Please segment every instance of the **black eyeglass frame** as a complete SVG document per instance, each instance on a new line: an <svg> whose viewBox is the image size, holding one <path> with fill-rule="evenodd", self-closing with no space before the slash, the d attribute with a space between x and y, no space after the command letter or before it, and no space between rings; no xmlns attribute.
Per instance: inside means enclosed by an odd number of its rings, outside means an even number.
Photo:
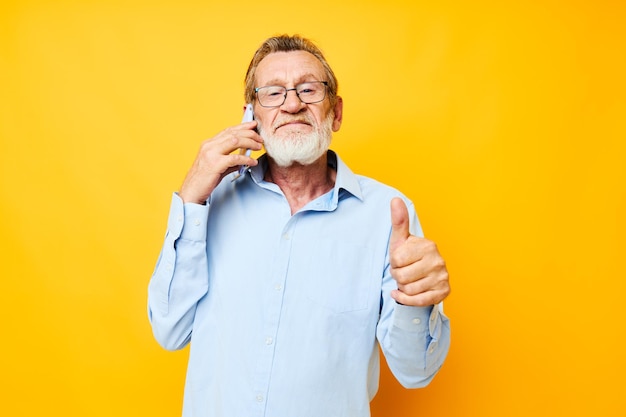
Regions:
<svg viewBox="0 0 626 417"><path fill-rule="evenodd" d="M254 90L255 94L257 94L257 98L260 106L267 108L274 108L282 106L285 102L289 91L295 91L297 96L302 103L309 104L313 104L321 102L325 99L327 95L328 85L328 81L307 81L309 82L304 82L297 85L294 88L288 89L282 86L272 85L257 87ZM283 100L281 104L269 106L263 105L258 97L258 90L269 87L277 87L284 88L285 92L283 96ZM311 102L304 101L300 96L298 92L298 87L304 84L311 84L314 83L320 83L325 86L324 91L324 96L319 100Z"/></svg>

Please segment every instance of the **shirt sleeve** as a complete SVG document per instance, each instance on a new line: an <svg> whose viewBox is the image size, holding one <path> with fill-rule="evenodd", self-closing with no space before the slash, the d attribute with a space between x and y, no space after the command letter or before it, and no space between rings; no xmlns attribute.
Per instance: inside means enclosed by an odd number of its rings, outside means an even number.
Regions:
<svg viewBox="0 0 626 417"><path fill-rule="evenodd" d="M197 302L208 292L208 275L206 245L207 222L209 205L185 204L175 192L172 197L164 244L148 287L148 313L154 336L165 349L172 350L181 349L190 341Z"/></svg>
<svg viewBox="0 0 626 417"><path fill-rule="evenodd" d="M422 307L407 306L399 304L391 297L391 291L397 289L397 285L390 273L389 263L387 261L383 282L381 298L381 313L377 327L377 337L390 369L398 381L406 388L418 388L426 386L434 377L442 365L448 353L450 342L450 329L449 320L443 313L443 303L434 306ZM411 223L411 234L421 236L421 230L412 205L408 202L406 203L413 215Z"/></svg>
<svg viewBox="0 0 626 417"><path fill-rule="evenodd" d="M426 386L434 377L441 367L449 350L450 338L449 320L441 311L440 305L425 307L415 307L396 304L388 309L385 320L381 318L378 328L378 336L380 344L390 369L398 381L406 388L418 388ZM389 303L396 303L392 298Z"/></svg>

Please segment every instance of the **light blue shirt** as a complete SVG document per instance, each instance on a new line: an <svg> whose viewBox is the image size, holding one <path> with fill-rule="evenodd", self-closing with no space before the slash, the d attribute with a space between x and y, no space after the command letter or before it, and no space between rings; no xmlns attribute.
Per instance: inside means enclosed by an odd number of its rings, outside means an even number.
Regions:
<svg viewBox="0 0 626 417"><path fill-rule="evenodd" d="M441 366L449 348L449 322L438 307L414 307L399 305L389 295L397 286L390 274L388 246L391 231L390 200L397 196L403 198L409 209L412 233L421 237L421 229L412 204L396 190L371 179L353 174L334 152L328 151L329 164L337 170L335 187L292 215L287 200L277 185L263 180L266 163L264 159L236 182L226 177L213 192L207 205L184 204L177 194L173 196L164 245L149 286L148 309L155 338L167 350L181 349L191 341L183 409L183 417L365 417L370 415L369 403L378 389L380 346L395 377L406 387L422 387L430 381Z"/></svg>

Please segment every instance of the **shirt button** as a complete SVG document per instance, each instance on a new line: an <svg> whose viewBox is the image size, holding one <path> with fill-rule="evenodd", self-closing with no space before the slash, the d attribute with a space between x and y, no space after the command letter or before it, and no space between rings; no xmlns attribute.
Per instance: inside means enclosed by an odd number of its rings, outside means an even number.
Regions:
<svg viewBox="0 0 626 417"><path fill-rule="evenodd" d="M199 219L195 219L194 221L194 225L197 226L201 225L201 221Z"/></svg>
<svg viewBox="0 0 626 417"><path fill-rule="evenodd" d="M259 402L259 403L264 401L264 397L261 395L257 395L256 397L256 401Z"/></svg>
<svg viewBox="0 0 626 417"><path fill-rule="evenodd" d="M265 344L268 345L268 346L273 344L273 338L271 337L267 337L265 340Z"/></svg>
<svg viewBox="0 0 626 417"><path fill-rule="evenodd" d="M275 290L277 291L281 291L283 287L282 286L281 284L276 284L274 287Z"/></svg>
<svg viewBox="0 0 626 417"><path fill-rule="evenodd" d="M421 321L419 318L414 318L412 321L413 324L418 325L422 322Z"/></svg>
<svg viewBox="0 0 626 417"><path fill-rule="evenodd" d="M178 216L177 219L178 222L182 222L183 220L183 216Z"/></svg>
<svg viewBox="0 0 626 417"><path fill-rule="evenodd" d="M288 233L284 233L283 235L283 239L285 240L289 240L290 238L290 237Z"/></svg>
<svg viewBox="0 0 626 417"><path fill-rule="evenodd" d="M432 354L434 351L437 345L437 342L432 342L428 351L429 354Z"/></svg>

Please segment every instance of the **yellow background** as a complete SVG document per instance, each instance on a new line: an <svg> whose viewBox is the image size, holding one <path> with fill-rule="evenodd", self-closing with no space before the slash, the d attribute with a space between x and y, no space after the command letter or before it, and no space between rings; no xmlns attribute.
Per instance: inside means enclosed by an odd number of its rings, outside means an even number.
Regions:
<svg viewBox="0 0 626 417"><path fill-rule="evenodd" d="M345 103L344 125L332 145L355 171L397 186L415 201L426 235L437 242L449 265L454 290L445 305L454 329L449 360L429 388L415 391L402 390L385 369L373 416L626 416L625 304L626 124L626 17L624 1L322 1L310 3L278 1L4 1L0 7L0 187L1 273L0 414L4 416L178 416L180 411L187 352L164 352L152 338L146 314L146 287L162 241L171 191L177 189L202 140L241 120L243 74L254 50L266 37L280 33L300 33L318 42L337 73Z"/></svg>

